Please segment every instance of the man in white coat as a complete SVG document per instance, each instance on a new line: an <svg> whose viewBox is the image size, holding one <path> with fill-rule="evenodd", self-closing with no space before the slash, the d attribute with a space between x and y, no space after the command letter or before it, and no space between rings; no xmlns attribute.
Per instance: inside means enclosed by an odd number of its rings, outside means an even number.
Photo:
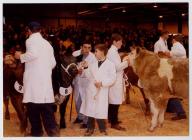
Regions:
<svg viewBox="0 0 192 140"><path fill-rule="evenodd" d="M169 36L168 37L169 33L168 31L162 31L159 39L155 44L154 47L154 52L157 53L164 53L169 52L167 42L167 40Z"/></svg>
<svg viewBox="0 0 192 140"><path fill-rule="evenodd" d="M120 121L118 121L118 112L119 108L122 103L124 99L124 88L123 75L124 71L123 70L128 67L129 60L127 60L123 62L121 62L121 59L118 53L118 49L120 49L122 45L122 36L118 34L113 34L112 37L113 44L111 46L108 52L107 57L109 60L115 64L117 77L114 85L110 87L109 92L109 107L108 116L108 120L111 124L111 128L113 128L119 130L125 130L125 128L124 128L119 125Z"/></svg>
<svg viewBox="0 0 192 140"><path fill-rule="evenodd" d="M108 101L109 87L112 86L116 79L116 72L114 64L107 59L106 56L108 50L105 44L99 44L95 46L95 55L98 61L95 62L91 64L89 64L87 70L86 68L82 74L83 75L85 75L88 79L88 84L86 89L85 100L83 100L81 107L80 112L85 115L88 116L88 128L85 134L85 136L90 136L94 133L95 123L95 118L97 122L99 127L100 132L104 134L105 135L107 135L106 128L105 120L103 120L108 118Z"/></svg>
<svg viewBox="0 0 192 140"><path fill-rule="evenodd" d="M50 45L48 41L43 38L40 33L40 24L37 22L32 22L30 23L29 24L29 30L28 30L30 34L29 38L26 40L26 53L22 54L18 52L15 53L15 58L20 59L22 63L25 63L24 80L23 78L24 90L23 101L26 105L30 123L31 123L31 136L42 136L43 134L43 129L41 123L41 118L48 136L59 136L59 130L56 123L54 115L53 104L55 102L53 90L52 85L52 79L51 77L52 73L52 69L55 67L56 63L52 46Z"/></svg>
<svg viewBox="0 0 192 140"><path fill-rule="evenodd" d="M174 36L173 37L172 42L173 46L171 47L171 51L166 53L168 57L170 57L174 59L188 58L186 56L186 51L184 47L181 42L182 42L182 35L176 35ZM168 112L171 112L176 113L176 116L172 117L172 120L178 120L185 119L187 118L186 113L184 109L180 100L181 99L175 98L170 98L168 102L167 109Z"/></svg>
<svg viewBox="0 0 192 140"><path fill-rule="evenodd" d="M82 102L85 98L86 90L88 84L88 80L87 77L81 75L83 68L84 67L81 67L82 62L85 62L85 60L88 64L89 65L95 62L96 60L95 56L91 51L91 42L86 40L82 43L82 45L81 49L74 52L73 51L73 56L77 58L77 60L79 63L79 73L73 81L74 89L74 93L75 101L77 116L76 121L75 119L74 123L79 123L83 122L83 125L82 123L81 128L87 128L87 116L84 115L79 112Z"/></svg>
<svg viewBox="0 0 192 140"><path fill-rule="evenodd" d="M173 46L171 47L171 51L169 52L167 52L167 54L169 57L176 58L186 58L186 51L183 45L181 44L182 40L182 35L176 35L174 36L173 37L172 42Z"/></svg>

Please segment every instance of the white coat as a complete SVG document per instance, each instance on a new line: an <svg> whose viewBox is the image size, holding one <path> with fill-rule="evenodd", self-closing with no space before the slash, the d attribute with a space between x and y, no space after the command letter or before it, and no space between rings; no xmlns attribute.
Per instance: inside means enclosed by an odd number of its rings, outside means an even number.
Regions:
<svg viewBox="0 0 192 140"><path fill-rule="evenodd" d="M78 74L73 81L74 89L74 99L77 101L80 95L81 98L81 102L83 100L86 92L85 90L88 84L88 78L82 75ZM92 64L97 61L94 54L90 52L89 52L88 56L83 60L85 61L89 64L88 65ZM80 50L73 52L73 56L77 56L81 54L80 51Z"/></svg>
<svg viewBox="0 0 192 140"><path fill-rule="evenodd" d="M55 101L53 91L51 74L52 76L52 69L55 67L56 63L52 46L42 37L40 33L33 33L26 41L26 53L22 54L20 57L21 62L26 64L25 65L24 78L23 77L24 91L23 102L26 103L30 102L35 103L52 103Z"/></svg>
<svg viewBox="0 0 192 140"><path fill-rule="evenodd" d="M114 85L110 87L109 92L109 104L122 104L122 103L124 100L124 84L123 75L124 71L123 71L127 66L128 68L128 64L127 61L121 62L121 59L118 53L118 50L113 44L108 51L107 57L109 60L115 64L116 72L117 77Z"/></svg>
<svg viewBox="0 0 192 140"><path fill-rule="evenodd" d="M167 41L164 41L161 36L158 41L155 43L154 48L154 52L157 53L161 51L162 52L168 52L169 50L168 51Z"/></svg>
<svg viewBox="0 0 192 140"><path fill-rule="evenodd" d="M186 58L186 51L184 47L180 42L175 42L177 43L174 43L171 49L170 54L172 58Z"/></svg>
<svg viewBox="0 0 192 140"><path fill-rule="evenodd" d="M109 87L115 82L116 78L116 72L114 64L107 59L102 63L102 64L99 68L98 66L98 62L96 62L89 66L89 67L83 74L89 79L88 84L86 89L85 100L82 101L82 104L79 112L87 116L92 117L99 119L107 119L108 117L108 99ZM101 81L102 83L102 87L99 89L96 88L94 84L96 79L96 81ZM94 98L97 93L97 95L95 99Z"/></svg>

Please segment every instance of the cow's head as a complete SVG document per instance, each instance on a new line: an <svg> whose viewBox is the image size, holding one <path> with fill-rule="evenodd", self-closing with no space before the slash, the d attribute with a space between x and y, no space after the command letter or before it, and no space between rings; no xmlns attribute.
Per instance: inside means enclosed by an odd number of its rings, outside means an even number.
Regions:
<svg viewBox="0 0 192 140"><path fill-rule="evenodd" d="M124 61L127 57L128 58L130 62L130 64L129 66L133 67L134 65L134 61L140 53L140 52L145 49L138 47L137 47L133 49L132 49L130 53L129 52L128 56L124 58Z"/></svg>
<svg viewBox="0 0 192 140"><path fill-rule="evenodd" d="M147 55L154 55L154 53L146 50L145 48L138 47L134 47L136 48L132 49L130 53L128 54L127 58L128 58L130 62L129 66L133 68L134 72L136 72L136 66L137 68L139 64L140 66L140 64L143 60L144 59L145 59ZM124 59L126 59L125 57Z"/></svg>
<svg viewBox="0 0 192 140"><path fill-rule="evenodd" d="M63 54L60 55L61 64L64 66L68 73L68 75L69 73L71 77L72 75L72 78L76 78L75 77L78 73L78 69L76 63L77 60L76 59L72 54L70 51L68 52L67 52Z"/></svg>
<svg viewBox="0 0 192 140"><path fill-rule="evenodd" d="M15 68L16 66L16 60L13 55L9 54L5 55L5 56L3 60L4 64L9 66L11 68Z"/></svg>

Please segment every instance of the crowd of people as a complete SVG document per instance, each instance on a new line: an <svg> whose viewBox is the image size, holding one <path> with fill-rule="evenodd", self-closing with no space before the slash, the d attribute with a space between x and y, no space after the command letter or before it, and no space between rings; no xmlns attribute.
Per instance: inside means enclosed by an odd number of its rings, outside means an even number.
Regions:
<svg viewBox="0 0 192 140"><path fill-rule="evenodd" d="M108 47L109 49L111 42L111 37L112 33L118 33L122 35L123 39L123 47L118 51L130 51L130 46L136 45L137 46L145 47L149 50L153 51L155 42L159 39L160 33L160 31L155 29L151 30L141 29L136 29L126 30L122 28L117 28L111 29L109 28L105 30L98 31L94 31L88 30L85 28L81 28L75 29L75 27L73 26L70 26L66 27L60 27L56 28L48 27L43 27L41 31L42 36L49 41L54 48L55 53L64 51L66 48L70 47L74 50L78 50L82 44L82 43L85 39L87 40L91 40L91 42L92 46L93 46L99 43L105 43ZM18 49L25 50L25 41L28 37L29 35L27 31L28 26L24 24L14 25L4 24L3 27L3 48L5 52L12 51L15 49ZM183 37L183 44L188 53L188 36ZM172 45L171 41L172 39L172 35L170 35L168 41L168 47L170 51Z"/></svg>
<svg viewBox="0 0 192 140"><path fill-rule="evenodd" d="M40 114L44 114L42 117L44 121L44 125L49 136L59 136L52 110L50 109L51 103L54 103L53 90L51 84L51 70L55 67L59 54L63 53L70 47L75 58L82 54L80 66L82 66L79 70L79 74L74 80L74 89L76 110L78 115L74 123L79 123L83 122L83 127L87 129L85 136L91 136L94 132L96 119L101 133L107 136L106 125L106 119L111 124L111 128L121 131L127 130L120 125L121 122L118 118L119 108L123 101L124 92L123 83L123 71L130 63L128 58L122 62L118 52L121 51L129 52L131 46L140 46L156 53L162 53L168 57L179 57L186 58L186 54L185 47L188 48L187 41L183 41L183 37L177 36L173 36L171 40L168 40L169 32L160 32L156 30L141 30L127 31L123 29L108 29L104 31L89 31L85 29L76 29L72 26L54 29L40 27L40 23L33 22L26 26L23 24L14 27L10 25L4 25L3 40L3 45L4 55L6 52L14 54L16 59L20 59L22 63L25 63L24 84L25 89L23 102L27 104L27 109L30 110L29 119L32 127L31 132L32 136L42 136L42 128L40 120ZM180 113L174 120L187 118L180 102L177 99L170 101L170 105L180 109L175 111ZM20 51L26 52L23 54L14 51ZM95 55L91 52L94 50Z"/></svg>

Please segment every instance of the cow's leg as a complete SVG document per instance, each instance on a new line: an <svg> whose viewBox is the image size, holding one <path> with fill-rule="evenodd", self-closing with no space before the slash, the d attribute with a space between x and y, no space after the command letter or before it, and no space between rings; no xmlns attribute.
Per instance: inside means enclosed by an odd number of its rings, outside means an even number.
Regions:
<svg viewBox="0 0 192 140"><path fill-rule="evenodd" d="M56 121L57 123L57 105L55 103L53 106L54 114Z"/></svg>
<svg viewBox="0 0 192 140"><path fill-rule="evenodd" d="M60 108L60 128L66 128L65 116L67 104L69 100L70 95L69 95L67 96L66 97L66 98L62 104L61 103L59 110Z"/></svg>
<svg viewBox="0 0 192 140"><path fill-rule="evenodd" d="M14 108L15 109L19 119L20 123L20 129L21 133L25 132L25 131L27 127L27 122L26 111L24 110L24 106L22 102L23 97L21 96L23 95L11 95L13 96L9 96L11 97L11 101Z"/></svg>
<svg viewBox="0 0 192 140"><path fill-rule="evenodd" d="M130 92L129 94L130 90L130 86L126 87L126 102L125 100L126 104L130 104Z"/></svg>
<svg viewBox="0 0 192 140"><path fill-rule="evenodd" d="M161 109L159 113L159 119L158 117L159 126L162 127L163 125L165 112L165 109Z"/></svg>
<svg viewBox="0 0 192 140"><path fill-rule="evenodd" d="M10 116L9 107L9 96L4 97L4 100L3 100L5 108L5 118L6 120L10 120Z"/></svg>
<svg viewBox="0 0 192 140"><path fill-rule="evenodd" d="M23 96L20 96L18 100L18 104L20 109L19 108L20 112L19 110L20 115L22 115L21 120L21 124L20 128L21 132L22 132L26 133L27 129L27 123L28 125L27 116L27 110L23 103L22 104Z"/></svg>
<svg viewBox="0 0 192 140"><path fill-rule="evenodd" d="M139 88L142 94L144 101L144 102L146 106L146 110L145 115L149 115L150 113L150 108L149 99L146 98L143 88Z"/></svg>
<svg viewBox="0 0 192 140"><path fill-rule="evenodd" d="M160 106L159 119L158 117L159 126L162 127L163 125L165 112L167 107L168 99L166 98L161 98L159 101L159 106L160 104L159 108Z"/></svg>
<svg viewBox="0 0 192 140"><path fill-rule="evenodd" d="M157 126L158 120L159 110L156 106L154 102L154 100L150 99L150 107L152 115L151 125L149 129L149 131L152 131L150 132L154 131L154 130Z"/></svg>

